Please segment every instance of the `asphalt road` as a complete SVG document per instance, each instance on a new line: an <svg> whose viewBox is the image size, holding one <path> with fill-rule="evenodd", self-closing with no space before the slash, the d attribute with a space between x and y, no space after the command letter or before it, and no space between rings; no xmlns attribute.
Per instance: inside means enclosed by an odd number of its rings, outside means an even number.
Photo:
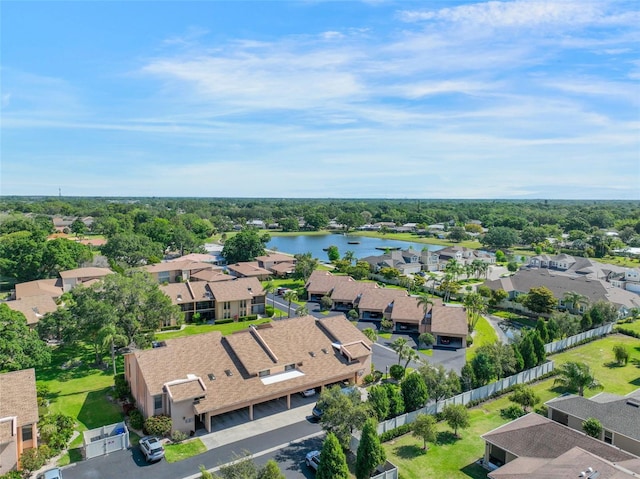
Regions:
<svg viewBox="0 0 640 479"><path fill-rule="evenodd" d="M293 438L304 438L321 432L321 426L313 421L305 420L298 423L249 438L242 441L219 447L194 457L174 463L169 463L164 460L151 464L146 463L138 447L77 463L64 469L64 479L179 479L198 474L200 464L210 469L229 462L248 452L252 454L264 451L271 451L255 460L260 465L272 457L283 462L280 468L288 470L287 477L293 478L312 477L305 475L304 456L309 450L317 449L320 443L320 438L309 439L299 444L289 445Z"/></svg>

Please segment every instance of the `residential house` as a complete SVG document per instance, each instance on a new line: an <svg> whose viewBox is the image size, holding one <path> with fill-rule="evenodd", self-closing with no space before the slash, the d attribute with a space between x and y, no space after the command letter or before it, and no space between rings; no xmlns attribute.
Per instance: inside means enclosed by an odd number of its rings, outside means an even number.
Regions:
<svg viewBox="0 0 640 479"><path fill-rule="evenodd" d="M17 371L0 374L0 476L18 468L20 457L25 450L37 447L38 443L37 423L39 418L37 400L35 370L31 369Z"/></svg>
<svg viewBox="0 0 640 479"><path fill-rule="evenodd" d="M563 299L566 293L575 292L587 298L589 302L606 301L616 305L620 319L630 314L631 309L640 307L640 296L634 293L617 288L605 280L601 279L592 279L591 277L577 274L571 275L559 274L550 269L521 269L511 276L485 282L484 284L493 290L502 289L508 293L508 299L513 301L518 295L528 293L532 288L544 286L551 290L558 301L558 307L562 309L566 307ZM586 305L580 305L584 311Z"/></svg>
<svg viewBox="0 0 640 479"><path fill-rule="evenodd" d="M59 272L62 280L63 291L66 292L71 291L76 285L81 284L88 286L96 282L101 280L106 276L114 272L107 268L90 267L85 268L81 268Z"/></svg>
<svg viewBox="0 0 640 479"><path fill-rule="evenodd" d="M235 277L219 269L212 270L206 270L195 272L190 275L190 280L193 281L218 282L219 281L230 281L236 279Z"/></svg>
<svg viewBox="0 0 640 479"><path fill-rule="evenodd" d="M174 305L179 305L185 316L185 321L190 322L197 312L203 320L237 319L255 314L265 314L266 295L258 279L254 278L233 279L219 282L189 281L182 283L172 283L161 285L160 289L169 297Z"/></svg>
<svg viewBox="0 0 640 479"><path fill-rule="evenodd" d="M349 311L356 308L363 293L368 290L376 289L380 289L376 283L356 281L350 277L348 281L341 281L336 284L331 293L331 298L333 302L332 309L340 311Z"/></svg>
<svg viewBox="0 0 640 479"><path fill-rule="evenodd" d="M28 325L33 328L45 314L56 311L57 305L54 299L49 295L40 295L36 296L28 296L21 299L3 302L11 309L20 312L25 316Z"/></svg>
<svg viewBox="0 0 640 479"><path fill-rule="evenodd" d="M277 253L271 253L254 258L256 259L259 267L268 270L276 276L287 276L293 273L295 269L296 259L294 256Z"/></svg>
<svg viewBox="0 0 640 479"><path fill-rule="evenodd" d="M63 293L62 278L58 278L56 279L52 279L38 280L15 284L15 289L14 298L18 300L34 296L49 296L55 299L61 296Z"/></svg>
<svg viewBox="0 0 640 479"><path fill-rule="evenodd" d="M284 397L287 410L291 405L291 395L312 388L319 388L339 382L360 383L371 368L371 342L342 315L320 319L304 316L254 326L227 336L215 332L169 340L160 347L125 355L125 375L137 404L145 418L157 414L166 414L172 418L172 429L188 432L203 428L210 432L218 429L218 416L223 413L247 409L249 421L254 419L254 405Z"/></svg>
<svg viewBox="0 0 640 479"><path fill-rule="evenodd" d="M140 268L150 274L155 281L161 284L166 283L172 283L190 280L192 274L203 271L209 271L220 270L213 263L188 260L179 260L174 261L169 261L145 266Z"/></svg>
<svg viewBox="0 0 640 479"><path fill-rule="evenodd" d="M354 281L354 279L348 276L334 275L328 271L314 270L310 276L305 285L308 296L308 301L319 301L324 296L330 296L336 285L342 282L347 282Z"/></svg>
<svg viewBox="0 0 640 479"><path fill-rule="evenodd" d="M252 262L243 262L227 265L227 268L230 274L238 278L248 278L250 277L257 278L262 281L269 279L272 275L271 271L260 267L257 261Z"/></svg>
<svg viewBox="0 0 640 479"><path fill-rule="evenodd" d="M410 250L396 251L391 251L387 254L366 257L361 259L361 261L366 261L376 271L386 267L396 268L401 274L414 274L420 272L422 268L420 261L421 257L421 252L409 249Z"/></svg>
<svg viewBox="0 0 640 479"><path fill-rule="evenodd" d="M466 348L466 340L468 333L468 325L466 311L464 308L458 305L445 304L441 300L437 299L431 309L431 316L427 315L427 320L426 331L432 334L436 341L434 346L454 349L461 348Z"/></svg>
<svg viewBox="0 0 640 479"><path fill-rule="evenodd" d="M491 264L495 264L496 260L494 254L487 252L459 246L451 246L438 250L437 252L439 256L439 269L444 270L448 262L455 259L459 264L464 265L470 264L475 260L479 260Z"/></svg>
<svg viewBox="0 0 640 479"><path fill-rule="evenodd" d="M613 463L625 470L640 473L640 458L535 413L531 413L497 428L481 436L485 441L484 465L492 468L499 467L488 474L489 479L525 478L538 479L590 478L595 479L637 477L637 476L611 475L609 468ZM588 470L590 474L600 467L610 475L592 476L579 474ZM601 462L590 462L595 458L599 458ZM548 465L549 469L545 470L544 465Z"/></svg>
<svg viewBox="0 0 640 479"><path fill-rule="evenodd" d="M640 456L640 388L626 396L621 396L608 393L601 393L591 398L574 395L562 396L546 402L549 418L575 430L582 431L582 423L589 418L595 418L602 424L603 429L598 439L631 453Z"/></svg>
<svg viewBox="0 0 640 479"><path fill-rule="evenodd" d="M362 291L361 296L358 302L359 317L363 320L373 320L380 321L384 319L390 319L391 313L394 308L395 301L400 298L404 298L408 297L407 291L393 288L372 288ZM371 283L362 283L365 284L373 284Z"/></svg>

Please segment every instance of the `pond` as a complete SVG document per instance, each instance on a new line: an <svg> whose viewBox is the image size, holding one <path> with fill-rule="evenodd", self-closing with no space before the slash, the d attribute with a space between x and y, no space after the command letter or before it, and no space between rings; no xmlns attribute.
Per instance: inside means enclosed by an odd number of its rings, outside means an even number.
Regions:
<svg viewBox="0 0 640 479"><path fill-rule="evenodd" d="M276 249L281 252L293 254L310 252L312 256L323 261L328 261L326 249L334 244L342 257L346 251L353 251L356 258L364 258L364 257L384 254L384 248L407 249L411 247L418 252L426 248L432 252L443 248L439 245L410 242L390 239L338 234L314 235L313 236L305 235L272 237L267 245L268 249Z"/></svg>

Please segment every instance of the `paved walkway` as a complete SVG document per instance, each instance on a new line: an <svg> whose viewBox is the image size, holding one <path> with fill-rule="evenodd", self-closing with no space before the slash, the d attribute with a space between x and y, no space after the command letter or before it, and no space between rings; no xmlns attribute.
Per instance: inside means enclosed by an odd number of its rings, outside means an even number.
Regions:
<svg viewBox="0 0 640 479"><path fill-rule="evenodd" d="M315 405L315 401L311 403L293 409L274 414L235 426L226 428L222 430L200 436L200 439L207 448L209 450L217 448L221 446L233 443L277 429L297 423L304 420L311 415L312 410Z"/></svg>

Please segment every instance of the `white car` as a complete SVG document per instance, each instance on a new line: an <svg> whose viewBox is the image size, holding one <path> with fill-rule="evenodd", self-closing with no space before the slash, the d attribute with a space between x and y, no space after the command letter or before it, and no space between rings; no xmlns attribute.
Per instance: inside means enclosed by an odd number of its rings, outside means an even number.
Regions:
<svg viewBox="0 0 640 479"><path fill-rule="evenodd" d="M39 474L38 479L61 479L63 478L61 470L59 468L55 468L46 471L40 475Z"/></svg>
<svg viewBox="0 0 640 479"><path fill-rule="evenodd" d="M311 388L313 389L308 389L299 393L304 397L310 397L315 395L316 393L315 389Z"/></svg>
<svg viewBox="0 0 640 479"><path fill-rule="evenodd" d="M147 436L140 439L139 444L141 450L147 462L153 462L161 460L164 456L165 452L161 440L154 436Z"/></svg>
<svg viewBox="0 0 640 479"><path fill-rule="evenodd" d="M308 453L306 455L305 461L307 466L315 471L317 471L320 461L320 451L315 450Z"/></svg>

